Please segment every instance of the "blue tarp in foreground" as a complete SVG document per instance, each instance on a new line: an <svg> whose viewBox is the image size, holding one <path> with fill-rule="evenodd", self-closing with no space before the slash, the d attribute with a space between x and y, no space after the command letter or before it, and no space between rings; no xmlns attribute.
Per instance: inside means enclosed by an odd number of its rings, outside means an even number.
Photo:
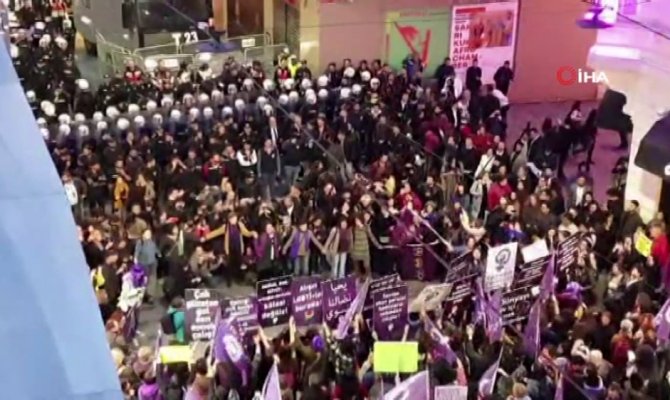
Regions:
<svg viewBox="0 0 670 400"><path fill-rule="evenodd" d="M40 135L7 52L0 48L0 359L0 390L2 399L23 400L118 400L122 398L88 275L88 271L63 189Z"/></svg>

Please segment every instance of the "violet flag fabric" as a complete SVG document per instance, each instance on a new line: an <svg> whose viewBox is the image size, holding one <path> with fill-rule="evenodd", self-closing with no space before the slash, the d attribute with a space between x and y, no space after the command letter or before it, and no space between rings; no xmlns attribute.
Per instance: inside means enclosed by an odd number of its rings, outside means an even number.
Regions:
<svg viewBox="0 0 670 400"><path fill-rule="evenodd" d="M442 334L437 326L427 317L424 328L434 342L434 354L433 354L435 358L443 358L451 364L457 363L457 356L449 345L449 341L447 337Z"/></svg>
<svg viewBox="0 0 670 400"><path fill-rule="evenodd" d="M214 341L212 350L216 361L221 362L229 361L240 371L244 387L247 383L250 363L242 345L242 341L234 318L229 319L223 319L219 320L215 333Z"/></svg>
<svg viewBox="0 0 670 400"><path fill-rule="evenodd" d="M503 324L501 312L502 310L502 292L497 291L490 295L489 299L485 303L486 331L490 342L501 341L503 334Z"/></svg>
<svg viewBox="0 0 670 400"><path fill-rule="evenodd" d="M554 293L555 261L555 253L551 258L550 262L542 278L541 285L540 300L545 301L551 297Z"/></svg>
<svg viewBox="0 0 670 400"><path fill-rule="evenodd" d="M340 319L334 335L336 339L340 340L346 337L347 333L356 314L358 314L362 312L370 283L368 278L358 289L357 294L344 315Z"/></svg>
<svg viewBox="0 0 670 400"><path fill-rule="evenodd" d="M561 374L558 379L554 397L554 400L564 400L564 392L563 375Z"/></svg>
<svg viewBox="0 0 670 400"><path fill-rule="evenodd" d="M540 349L540 323L542 308L542 301L538 298L531 308L529 315L528 322L523 333L523 347L526 354L535 358L538 354Z"/></svg>
<svg viewBox="0 0 670 400"><path fill-rule="evenodd" d="M498 358L485 372L479 381L478 388L478 393L480 398L485 398L489 396L493 393L495 386L500 361L502 354L502 350Z"/></svg>
<svg viewBox="0 0 670 400"><path fill-rule="evenodd" d="M670 299L668 299L662 307L658 313L655 318L655 323L657 327L657 337L659 341L663 342L667 342L670 338Z"/></svg>
<svg viewBox="0 0 670 400"><path fill-rule="evenodd" d="M478 278L475 282L475 305L474 310L473 321L474 325L485 322L486 316L485 317L486 302L486 298L482 287L481 278Z"/></svg>
<svg viewBox="0 0 670 400"><path fill-rule="evenodd" d="M265 380L262 391L262 400L282 400L281 391L279 377L278 369L276 361L271 368Z"/></svg>
<svg viewBox="0 0 670 400"><path fill-rule="evenodd" d="M429 387L429 377L428 372L425 370L414 375L401 383L384 395L383 400L430 400Z"/></svg>

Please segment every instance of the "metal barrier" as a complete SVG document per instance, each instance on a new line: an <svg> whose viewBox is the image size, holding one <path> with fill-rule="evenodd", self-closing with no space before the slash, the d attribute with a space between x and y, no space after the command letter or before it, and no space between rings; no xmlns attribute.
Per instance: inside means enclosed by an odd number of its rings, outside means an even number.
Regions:
<svg viewBox="0 0 670 400"><path fill-rule="evenodd" d="M271 35L267 34L250 35L221 39L222 44L236 50L241 51L249 48L266 46L272 44L272 40ZM186 54L197 54L200 50L203 47L211 42L211 40L204 40L206 41L201 41L186 43L181 46L181 53Z"/></svg>
<svg viewBox="0 0 670 400"><path fill-rule="evenodd" d="M288 46L287 44L278 44L274 45L259 47L244 49L244 62L260 61L264 69L267 73L271 73L274 69L274 63L278 58L280 54L284 53Z"/></svg>
<svg viewBox="0 0 670 400"><path fill-rule="evenodd" d="M136 64L141 65L142 59L135 55L131 50L107 41L101 35L97 35L96 40L100 72L101 76L108 75L114 75L122 72L123 71L128 60L134 60Z"/></svg>
<svg viewBox="0 0 670 400"><path fill-rule="evenodd" d="M133 53L138 57L144 60L157 56L167 55L182 54L181 47L175 42L167 44L147 47L145 47L136 49Z"/></svg>

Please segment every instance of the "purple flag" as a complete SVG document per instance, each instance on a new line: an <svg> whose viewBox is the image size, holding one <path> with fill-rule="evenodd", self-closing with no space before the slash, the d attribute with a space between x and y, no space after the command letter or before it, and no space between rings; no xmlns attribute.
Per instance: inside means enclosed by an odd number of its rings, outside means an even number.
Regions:
<svg viewBox="0 0 670 400"><path fill-rule="evenodd" d="M249 297L235 298L226 298L221 301L222 317L223 319L234 317L242 335L255 334L258 328L258 316L259 310L257 298L254 296L247 296Z"/></svg>
<svg viewBox="0 0 670 400"><path fill-rule="evenodd" d="M487 301L483 290L480 277L475 280L475 302L474 309L473 322L475 325L484 322L486 318L485 310Z"/></svg>
<svg viewBox="0 0 670 400"><path fill-rule="evenodd" d="M564 400L564 392L563 375L561 374L560 373L557 383L554 398L554 400Z"/></svg>
<svg viewBox="0 0 670 400"><path fill-rule="evenodd" d="M246 386L250 362L244 350L242 343L240 331L234 318L219 320L216 329L214 341L212 350L216 361L221 362L230 361L240 372L242 377L243 385Z"/></svg>
<svg viewBox="0 0 670 400"><path fill-rule="evenodd" d="M497 374L499 367L500 360L502 355L502 350L498 358L485 372L479 381L478 387L478 391L479 397L485 398L491 395L494 391Z"/></svg>
<svg viewBox="0 0 670 400"><path fill-rule="evenodd" d="M281 391L279 377L278 368L276 362L275 362L268 373L263 386L262 392L262 396L263 400L282 400Z"/></svg>
<svg viewBox="0 0 670 400"><path fill-rule="evenodd" d="M502 339L503 329L503 324L501 312L502 310L502 294L499 290L490 295L488 300L485 301L486 332L490 342L500 341Z"/></svg>
<svg viewBox="0 0 670 400"><path fill-rule="evenodd" d="M291 285L292 307L292 315L297 326L307 326L321 323L322 319L322 293L320 285L321 280L317 277L303 277L305 278L294 279Z"/></svg>
<svg viewBox="0 0 670 400"><path fill-rule="evenodd" d="M529 314L528 321L523 333L523 347L526 354L535 357L538 355L540 348L540 320L542 309L542 301L538 298L532 306Z"/></svg>
<svg viewBox="0 0 670 400"><path fill-rule="evenodd" d="M433 352L434 358L443 358L451 364L457 363L457 356L450 347L448 338L444 336L436 325L428 318L426 318L424 328L430 336L434 343L434 348Z"/></svg>
<svg viewBox="0 0 670 400"><path fill-rule="evenodd" d="M467 386L446 385L444 386L435 386L434 391L434 400L467 400L468 388Z"/></svg>
<svg viewBox="0 0 670 400"><path fill-rule="evenodd" d="M380 340L401 340L404 328L407 324L408 318L408 311L409 291L406 285L389 288L382 291L375 293L373 297L373 326Z"/></svg>
<svg viewBox="0 0 670 400"><path fill-rule="evenodd" d="M414 375L401 383L384 395L383 400L402 400L406 399L419 400L429 400L429 377L428 372L425 370Z"/></svg>
<svg viewBox="0 0 670 400"><path fill-rule="evenodd" d="M551 297L554 293L555 262L555 253L551 258L550 262L543 275L540 288L540 300L545 301Z"/></svg>
<svg viewBox="0 0 670 400"><path fill-rule="evenodd" d="M670 299L668 299L661 308L656 316L654 321L657 326L657 337L660 342L667 342L670 338Z"/></svg>
<svg viewBox="0 0 670 400"><path fill-rule="evenodd" d="M349 328L353 320L355 315L361 312L366 298L370 282L369 280L366 280L364 284L359 288L356 296L349 306L346 312L340 319L336 330L334 336L338 340L346 337Z"/></svg>

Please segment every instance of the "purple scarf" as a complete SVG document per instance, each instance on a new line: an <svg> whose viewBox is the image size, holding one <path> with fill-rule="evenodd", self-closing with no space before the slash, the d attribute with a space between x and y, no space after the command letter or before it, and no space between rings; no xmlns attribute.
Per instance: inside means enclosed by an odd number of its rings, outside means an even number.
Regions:
<svg viewBox="0 0 670 400"><path fill-rule="evenodd" d="M298 231L295 236L292 242L290 250L290 260L294 260L300 256L300 250L301 246L306 249L310 242L309 239L309 231Z"/></svg>
<svg viewBox="0 0 670 400"><path fill-rule="evenodd" d="M267 255L269 258L269 254L268 243L272 240L267 233L263 233L256 241L255 246L255 251L257 259L263 259ZM274 239L274 243L271 244L274 248L275 259L279 258L280 252L279 239L275 234Z"/></svg>

